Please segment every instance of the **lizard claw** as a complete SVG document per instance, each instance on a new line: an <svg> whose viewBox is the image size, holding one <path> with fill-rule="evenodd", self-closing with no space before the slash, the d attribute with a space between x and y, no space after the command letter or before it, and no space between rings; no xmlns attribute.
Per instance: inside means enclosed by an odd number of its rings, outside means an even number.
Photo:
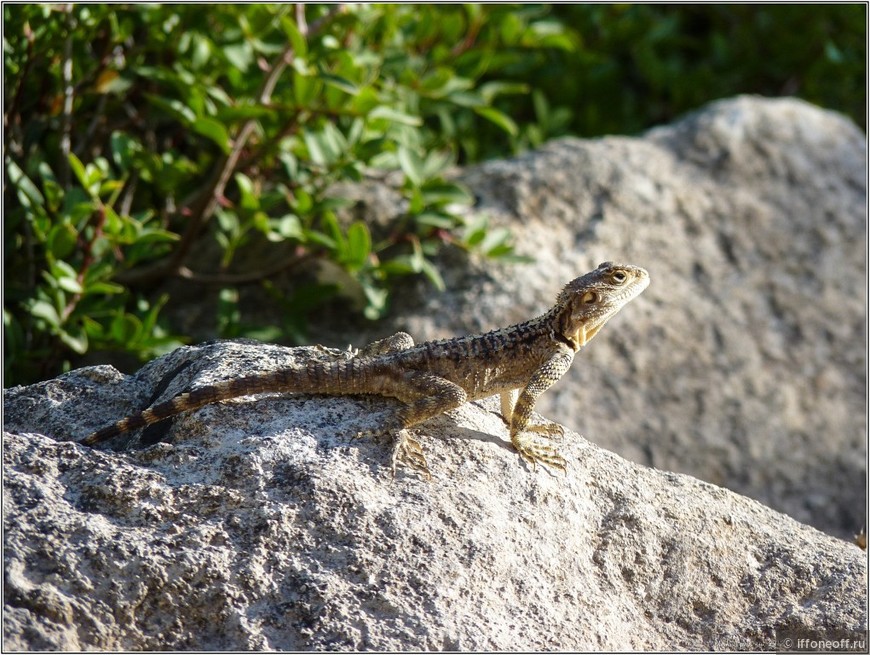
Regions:
<svg viewBox="0 0 870 655"><path fill-rule="evenodd" d="M422 473L428 479L432 479L422 447L419 442L415 439L404 429L385 429L375 430L369 429L357 432L351 439L356 439L372 437L376 438L391 433L395 433L395 441L392 452L391 459L392 475L395 479L397 465L400 463Z"/></svg>
<svg viewBox="0 0 870 655"><path fill-rule="evenodd" d="M392 473L394 478L396 471L396 465L400 462L424 474L429 481L432 477L425 458L422 447L418 441L411 437L409 433L405 430L400 430L397 435L392 455Z"/></svg>
<svg viewBox="0 0 870 655"><path fill-rule="evenodd" d="M536 424L527 426L525 430L540 434L546 438L551 439L560 439L564 437L564 427L554 422L546 422L548 423Z"/></svg>
<svg viewBox="0 0 870 655"><path fill-rule="evenodd" d="M512 442L522 458L536 469L537 463L540 462L550 467L566 473L566 460L560 455L556 449L549 445L526 438L526 439L517 436L512 439Z"/></svg>

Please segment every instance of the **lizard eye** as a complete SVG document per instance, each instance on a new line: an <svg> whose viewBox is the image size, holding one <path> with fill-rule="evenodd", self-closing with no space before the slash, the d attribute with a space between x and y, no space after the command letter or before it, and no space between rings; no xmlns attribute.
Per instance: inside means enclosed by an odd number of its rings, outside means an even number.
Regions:
<svg viewBox="0 0 870 655"><path fill-rule="evenodd" d="M581 303L586 304L592 304L598 302L599 297L597 293L593 291L587 291L581 298Z"/></svg>
<svg viewBox="0 0 870 655"><path fill-rule="evenodd" d="M612 282L616 284L622 284L626 281L627 277L626 272L619 270L613 273L611 277Z"/></svg>

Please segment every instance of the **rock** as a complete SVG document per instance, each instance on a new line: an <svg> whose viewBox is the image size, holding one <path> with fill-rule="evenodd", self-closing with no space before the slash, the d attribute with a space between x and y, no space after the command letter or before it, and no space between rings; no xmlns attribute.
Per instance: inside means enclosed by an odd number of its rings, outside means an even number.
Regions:
<svg viewBox="0 0 870 655"><path fill-rule="evenodd" d="M625 460L569 432L562 446L570 467L565 475L521 464L491 398L427 422L418 430L434 476L430 483L404 468L390 479L388 445L374 440L348 440L357 430L374 427L396 407L386 399L266 395L220 403L175 418L159 437L169 440L142 448L145 437L115 446L138 448L119 452L92 450L70 441L141 406L170 397L187 386L333 353L239 343L219 343L177 350L126 378L107 366L81 369L40 384L7 390L4 397L3 482L4 574L4 650L439 650L769 650L789 639L850 636L866 627L866 558L861 550L734 493L683 475L654 470Z"/></svg>
<svg viewBox="0 0 870 655"><path fill-rule="evenodd" d="M390 325L369 336L374 338L402 328L421 340L486 330L523 320L548 308L562 284L607 260L624 261L648 268L652 286L613 320L578 357L569 375L541 399L537 409L627 458L657 468L684 472L749 496L827 532L846 538L857 532L866 520L866 265L866 138L849 119L798 100L740 97L711 104L695 114L636 138L562 139L513 160L490 162L458 174L480 200L475 210L516 234L519 252L536 257L534 264L519 266L445 260L448 293L419 288L410 301L399 299ZM335 345L348 341L350 332L334 338Z"/></svg>
<svg viewBox="0 0 870 655"><path fill-rule="evenodd" d="M829 533L846 538L857 532L866 520L866 351L866 137L849 119L798 100L740 97L712 103L694 114L640 136L559 140L512 160L491 162L456 173L479 200L470 214L487 215L494 226L507 227L516 235L519 252L537 258L531 265L504 265L448 250L438 262L449 291L439 294L423 279L395 296L393 314L385 323L367 324L354 317L350 297L310 327L311 340L331 346L361 345L403 329L419 341L488 330L526 319L548 308L563 284L606 260L624 260L650 270L652 286L613 321L579 357L568 376L541 399L539 410L633 461L695 476L754 498ZM353 215L383 229L406 212L399 195L380 182L340 190L340 195L358 199ZM218 296L181 280L165 290L174 300L166 310L190 331L213 323ZM265 327L289 324L285 308L254 287L240 288L245 324ZM274 255L252 254L248 261L274 261ZM216 264L195 264L194 270L212 270Z"/></svg>

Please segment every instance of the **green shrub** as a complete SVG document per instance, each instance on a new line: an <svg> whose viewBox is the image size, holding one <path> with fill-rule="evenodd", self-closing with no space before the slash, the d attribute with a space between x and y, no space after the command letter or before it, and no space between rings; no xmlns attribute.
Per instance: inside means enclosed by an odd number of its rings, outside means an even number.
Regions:
<svg viewBox="0 0 870 655"><path fill-rule="evenodd" d="M369 319L384 315L395 279L424 274L437 288L444 285L432 258L445 246L511 260L516 258L507 232L489 229L484 218L466 226L457 209L473 201L466 189L444 177L451 165L509 155L565 133L634 132L715 98L740 92L795 93L863 119L864 6L845 6L440 5L72 5L4 5L5 270L4 337L6 385L53 376L90 351L116 349L146 360L187 340L163 322L160 313L168 299L157 290L170 277L222 288L213 332L225 336L251 335L238 307L237 284L260 283L293 317L301 317L323 297L316 285L284 298L270 280L314 258L340 266ZM339 183L360 181L397 170L406 214L386 229L339 219L348 201L329 192ZM236 266L247 246L264 241L275 246L275 258L255 268ZM190 271L189 255L208 241L220 252L213 271ZM300 339L298 321L267 337Z"/></svg>

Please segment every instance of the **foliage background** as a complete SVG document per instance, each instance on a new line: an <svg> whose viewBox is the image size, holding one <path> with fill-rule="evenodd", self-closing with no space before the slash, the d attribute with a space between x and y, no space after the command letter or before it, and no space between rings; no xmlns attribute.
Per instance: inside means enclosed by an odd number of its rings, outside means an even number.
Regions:
<svg viewBox="0 0 870 655"><path fill-rule="evenodd" d="M211 331L216 337L252 336L286 343L306 341L305 314L337 292L336 286L306 274L314 263L335 267L360 301L354 309L374 320L388 311L390 291L401 276L424 275L438 288L443 285L433 256L447 247L517 261L508 233L461 219L459 208L472 202L467 190L444 177L450 166L515 154L557 136L639 132L717 98L742 93L794 95L845 113L866 130L866 5L857 5L243 5L3 5L4 64L4 385L19 384L53 376L95 353L122 352L145 360L190 339L160 314L171 298L164 292L166 280L182 278L219 297ZM337 183L389 179L408 204L405 216L390 226L354 221ZM238 288L246 284L261 285L285 311L287 322L278 326L249 325L239 308ZM281 276L299 279L290 289L275 282Z"/></svg>

